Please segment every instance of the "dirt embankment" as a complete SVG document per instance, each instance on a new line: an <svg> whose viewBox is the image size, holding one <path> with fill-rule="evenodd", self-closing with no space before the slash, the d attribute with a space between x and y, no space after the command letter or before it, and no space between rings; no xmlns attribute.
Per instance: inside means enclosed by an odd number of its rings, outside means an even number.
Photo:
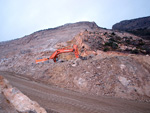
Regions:
<svg viewBox="0 0 150 113"><path fill-rule="evenodd" d="M107 95L112 96L129 99L136 100L140 100L149 101L150 99L150 88L149 90L150 80L150 69L149 67L150 65L146 62L139 60L143 63L140 63L137 59L133 58L136 56L117 56L113 54L111 57L111 55L106 57L99 55L90 59L87 61L79 60L61 63L58 63L53 66L49 66L43 73L39 71L37 72L42 74L42 76L37 79L41 79L50 84L57 85L57 86L77 91L86 92L99 95ZM150 60L150 57L144 57L148 60ZM43 68L42 64L39 64L39 67ZM141 58L143 57L145 56L141 56Z"/></svg>
<svg viewBox="0 0 150 113"><path fill-rule="evenodd" d="M133 101L122 99L113 98L105 96L101 96L91 95L85 92L80 93L78 92L67 90L63 88L56 87L54 86L41 84L30 80L24 77L20 77L19 75L11 73L5 72L0 72L0 74L7 78L13 86L17 87L18 89L29 97L33 100L38 102L41 106L45 108L48 113L58 113L56 112L65 113L111 113L120 113L124 112L125 113L149 113L150 109L150 103Z"/></svg>
<svg viewBox="0 0 150 113"><path fill-rule="evenodd" d="M62 26L62 27L56 29L52 29L44 32L44 31L37 32L22 39L15 41L9 46L7 43L0 46L3 55L0 56L0 70L5 71L13 72L37 81L41 81L46 83L73 90L75 91L86 92L99 95L106 95L129 99L133 100L137 100L150 101L150 91L149 87L150 83L150 73L149 54L149 43L141 38L127 33L123 33L104 29L100 28L93 23L90 24L84 23L84 25L80 25L76 24L69 27ZM56 49L67 46L71 46L76 43L78 46L80 55L87 60L75 59L73 53L61 54L59 58L65 62L54 63L51 59L48 64L35 64L36 58L43 57L49 57ZM68 35L74 31L76 31L72 37ZM79 32L79 28L84 31ZM19 41L23 43L24 44L19 44ZM33 37L37 34L37 38ZM67 38L63 38L66 36L68 36ZM57 38L60 36L61 38ZM72 32L71 27L73 30Z"/></svg>
<svg viewBox="0 0 150 113"><path fill-rule="evenodd" d="M91 94L104 95L135 100L141 100L149 102L150 100L150 91L149 87L150 83L150 63L149 65L150 57L148 56L138 55L123 54L112 52L107 52L109 53L103 52L101 50L101 54L98 55L87 60L75 59L77 60L72 60L64 62L58 62L54 64L49 63L45 64L40 64L34 65L29 68L34 69L31 76L30 74L31 72L25 72L28 74L24 75L19 75L28 77L33 80L45 82L45 83L60 87L65 88L76 91L91 93Z"/></svg>

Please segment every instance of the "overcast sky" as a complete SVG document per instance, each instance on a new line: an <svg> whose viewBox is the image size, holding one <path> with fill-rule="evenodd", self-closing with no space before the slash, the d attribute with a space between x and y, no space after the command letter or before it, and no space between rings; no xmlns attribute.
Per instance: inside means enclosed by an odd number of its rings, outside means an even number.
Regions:
<svg viewBox="0 0 150 113"><path fill-rule="evenodd" d="M150 16L150 0L0 0L0 41L4 41L24 37L22 36L28 35L36 31L44 29L56 27L67 23L72 23L82 21L94 21L96 22L98 26L111 29L112 25L123 20L130 19L147 16Z"/></svg>

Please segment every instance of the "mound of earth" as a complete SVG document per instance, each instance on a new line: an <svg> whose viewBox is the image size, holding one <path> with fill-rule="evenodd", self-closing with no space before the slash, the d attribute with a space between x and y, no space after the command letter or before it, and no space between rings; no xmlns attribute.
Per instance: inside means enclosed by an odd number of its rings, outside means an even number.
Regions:
<svg viewBox="0 0 150 113"><path fill-rule="evenodd" d="M89 93L100 95L106 95L118 97L122 98L131 99L142 100L149 101L150 93L150 87L149 89L150 82L150 78L149 74L150 70L149 68L147 69L136 60L132 57L126 56L119 56L107 55L107 57L101 57L101 55L98 55L92 59L83 61L82 60L78 60L75 62L68 62L60 64L55 64L57 65L53 67L49 67L49 69L45 70L44 74L43 75L44 79L48 74L50 78L46 78L45 80L52 84L57 85L60 87L64 87L72 90L88 92ZM143 62L147 65L150 65L145 62Z"/></svg>
<svg viewBox="0 0 150 113"><path fill-rule="evenodd" d="M60 87L65 88L76 91L85 92L93 94L102 95L106 95L129 99L133 100L137 100L150 101L150 91L149 87L150 83L150 59L149 54L150 42L132 34L115 31L111 30L103 29L99 27L93 22L80 22L73 24L69 24L59 27L51 29L39 31L32 34L16 40L5 42L0 44L0 49L2 54L0 54L0 70L20 74L20 76L24 76L36 81L42 82ZM73 53L68 53L60 54L59 58L59 62L55 63L51 60L46 64L35 64L35 60L40 57L45 58L49 57L55 50L64 47L73 46L75 43L78 47L81 59L76 59Z"/></svg>

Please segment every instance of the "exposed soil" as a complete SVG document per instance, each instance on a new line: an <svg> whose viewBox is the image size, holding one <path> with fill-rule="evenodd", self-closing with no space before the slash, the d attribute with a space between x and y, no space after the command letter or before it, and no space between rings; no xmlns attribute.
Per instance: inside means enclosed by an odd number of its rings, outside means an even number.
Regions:
<svg viewBox="0 0 150 113"><path fill-rule="evenodd" d="M44 83L52 86L56 86L64 89L62 90L68 89L73 91L80 92L79 95L85 93L97 96L103 96L118 97L117 102L121 98L139 101L150 102L150 55L150 41L142 39L139 37L128 33L105 29L99 27L93 22L78 22L80 23L69 24L52 29L42 30L26 36L22 38L6 42L0 42L0 49L1 52L0 57L0 70L2 71L11 72L11 77L16 76L16 73L23 78L28 78L32 80ZM74 57L74 53L66 53L59 55L59 60L56 64L51 60L45 64L35 64L36 57L47 58L57 49L68 46L72 46L73 44L77 45L82 59L77 59ZM18 84L19 81L11 83L21 88L19 89L25 91L24 87ZM25 92L27 95L31 95L32 98L40 98L47 99L39 96L35 97L29 90L29 93ZM90 112L91 107L89 105L85 105L86 112ZM60 106L69 106L70 103L67 103ZM31 88L32 85L25 88L27 89ZM69 108L74 110L71 104ZM41 105L47 106L43 102ZM56 106L52 104L55 110ZM76 105L77 109L81 107ZM32 90L36 93L40 92ZM61 108L57 111L61 112ZM46 91L51 89L45 89Z"/></svg>
<svg viewBox="0 0 150 113"><path fill-rule="evenodd" d="M46 109L48 113L55 113L54 111L62 113L111 113L149 113L150 111L150 103L141 102L125 100L123 99L112 98L103 96L99 96L91 95L85 93L81 93L75 92L68 90L56 87L35 82L23 77L17 76L19 75L14 75L10 73L6 72L0 72L1 76L2 75L9 80L12 85L16 87L25 94L33 100L37 101L38 103Z"/></svg>

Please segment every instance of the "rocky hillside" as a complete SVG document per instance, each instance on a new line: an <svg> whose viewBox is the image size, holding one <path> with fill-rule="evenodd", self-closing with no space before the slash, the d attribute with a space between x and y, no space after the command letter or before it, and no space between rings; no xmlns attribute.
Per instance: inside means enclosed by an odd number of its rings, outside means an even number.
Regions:
<svg viewBox="0 0 150 113"><path fill-rule="evenodd" d="M120 32L111 30L103 29L99 27L93 22L81 22L73 24L68 24L56 28L39 31L25 37L11 41L0 43L0 50L1 51L0 58L0 71L7 71L20 74L20 76L24 76L36 81L42 82L60 87L65 88L76 91L85 92L93 94L102 95L106 95L129 99L136 100L150 101L150 91L149 87L150 83L150 62L149 51L150 45L149 41L144 40L137 36L127 33ZM59 56L59 61L55 63L51 60L45 64L35 64L35 60L40 57L47 58L57 49L64 47L72 46L74 44L78 45L79 52L82 57L78 59L75 58L73 53L64 53Z"/></svg>
<svg viewBox="0 0 150 113"><path fill-rule="evenodd" d="M49 50L55 51L54 50L53 46L57 43L67 41L71 39L77 34L86 29L89 30L95 29L99 29L99 27L93 22L77 22L79 23L71 24L65 24L65 25L54 28L52 28L35 32L35 33L25 36L19 39L9 41L5 42L0 42L0 50L2 53L0 54L0 58L6 57L8 53L9 54L11 53L14 54L23 54L33 52L37 52Z"/></svg>
<svg viewBox="0 0 150 113"><path fill-rule="evenodd" d="M112 26L114 27L111 27L115 30L117 30L129 32L139 36L142 36L142 38L150 40L150 15L149 17L137 18L138 19L126 20L122 21Z"/></svg>

